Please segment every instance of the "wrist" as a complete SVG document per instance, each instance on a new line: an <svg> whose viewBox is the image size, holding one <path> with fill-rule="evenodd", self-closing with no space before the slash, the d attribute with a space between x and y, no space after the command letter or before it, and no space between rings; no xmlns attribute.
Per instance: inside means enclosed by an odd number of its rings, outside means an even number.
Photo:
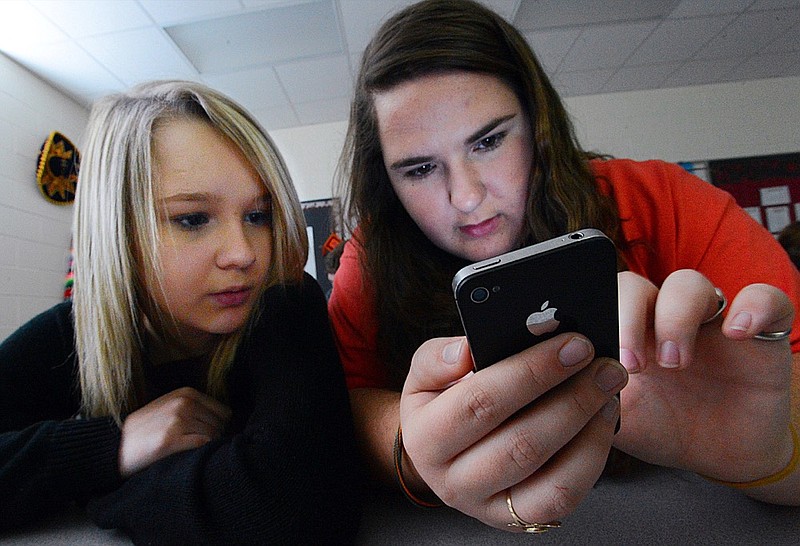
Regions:
<svg viewBox="0 0 800 546"><path fill-rule="evenodd" d="M767 476L755 480L744 482L732 482L708 478L712 482L736 489L747 490L769 486L781 482L796 472L800 463L800 436L795 426L790 421L789 428L792 440L792 453L788 462L783 468L776 472Z"/></svg>
<svg viewBox="0 0 800 546"><path fill-rule="evenodd" d="M410 460L403 446L402 426L398 425L393 448L393 453L395 476L400 487L405 497L411 502L417 506L425 508L432 508L441 506L444 504L430 492L425 499L413 492L411 488L418 489L413 484L424 484L424 480L420 477Z"/></svg>

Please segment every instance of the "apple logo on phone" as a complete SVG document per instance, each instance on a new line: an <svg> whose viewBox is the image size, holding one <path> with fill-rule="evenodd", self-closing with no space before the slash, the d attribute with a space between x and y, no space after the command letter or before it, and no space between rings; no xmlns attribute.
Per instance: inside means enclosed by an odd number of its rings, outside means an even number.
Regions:
<svg viewBox="0 0 800 546"><path fill-rule="evenodd" d="M560 321L555 318L557 308L553 307L548 307L549 300L543 303L540 310L529 315L526 322L526 326L531 333L538 336L554 331L559 326Z"/></svg>

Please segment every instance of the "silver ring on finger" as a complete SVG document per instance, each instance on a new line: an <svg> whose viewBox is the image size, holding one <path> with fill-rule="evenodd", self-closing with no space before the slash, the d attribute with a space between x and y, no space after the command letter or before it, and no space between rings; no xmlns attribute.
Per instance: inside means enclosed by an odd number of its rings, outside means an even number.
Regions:
<svg viewBox="0 0 800 546"><path fill-rule="evenodd" d="M783 331L771 332L762 332L753 336L755 339L767 341L780 341L788 338L792 331L792 327L788 329Z"/></svg>
<svg viewBox="0 0 800 546"><path fill-rule="evenodd" d="M721 289L717 287L714 287L715 293L718 299L718 308L714 314L709 318L703 321L701 325L707 324L713 321L720 316L727 306L727 299Z"/></svg>

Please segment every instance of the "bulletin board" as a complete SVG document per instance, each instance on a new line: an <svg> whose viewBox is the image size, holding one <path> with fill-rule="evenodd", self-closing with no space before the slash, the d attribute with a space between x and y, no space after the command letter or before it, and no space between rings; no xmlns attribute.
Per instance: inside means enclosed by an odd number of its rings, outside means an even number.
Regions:
<svg viewBox="0 0 800 546"><path fill-rule="evenodd" d="M741 207L757 221L775 235L792 222L800 220L800 153L785 154L723 160L708 161L709 178L713 184L730 193Z"/></svg>
<svg viewBox="0 0 800 546"><path fill-rule="evenodd" d="M309 255L305 270L317 280L325 293L332 287L326 273L323 255L323 247L331 233L340 233L336 220L339 216L339 198L306 201L301 203L306 222L309 245Z"/></svg>

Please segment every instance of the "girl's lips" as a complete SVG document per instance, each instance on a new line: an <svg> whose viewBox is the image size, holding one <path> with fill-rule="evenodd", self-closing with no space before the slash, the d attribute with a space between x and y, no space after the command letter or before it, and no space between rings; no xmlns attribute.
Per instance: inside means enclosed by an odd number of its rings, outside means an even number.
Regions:
<svg viewBox="0 0 800 546"><path fill-rule="evenodd" d="M241 289L237 289L221 292L211 294L212 299L219 305L223 307L233 307L242 305L248 301L252 290L248 288L243 288Z"/></svg>
<svg viewBox="0 0 800 546"><path fill-rule="evenodd" d="M466 235L473 238L480 238L488 235L495 231L498 226L500 221L499 216L494 216L480 223L462 226L458 229Z"/></svg>

